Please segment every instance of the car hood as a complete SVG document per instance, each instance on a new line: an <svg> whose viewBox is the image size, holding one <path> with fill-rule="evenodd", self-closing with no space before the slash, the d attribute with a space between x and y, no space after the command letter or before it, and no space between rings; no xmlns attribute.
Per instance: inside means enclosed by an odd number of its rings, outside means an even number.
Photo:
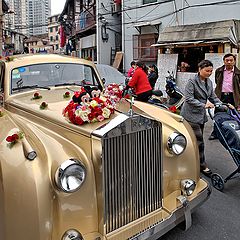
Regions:
<svg viewBox="0 0 240 240"><path fill-rule="evenodd" d="M101 127L121 113L128 113L131 104L128 100L122 99L120 103L117 105L117 109L114 114L111 115L110 118L103 121L94 123L81 125L81 126L72 124L65 119L62 114L64 108L67 106L70 99L63 98L64 93L69 90L65 88L57 88L59 89L43 90L38 91L42 98L34 100L32 100L33 95L36 91L27 92L21 93L15 95L11 95L6 101L6 108L11 112L15 114L19 114L25 117L34 122L36 121L36 117L47 124L49 122L57 124L69 129L71 129L85 135L90 136L93 131ZM133 106L133 111L139 114L143 115L147 117L156 119L166 124L171 122L171 126L174 121L179 122L179 117L175 115L149 104L138 102L136 101ZM45 109L40 109L41 102L46 102L49 106Z"/></svg>

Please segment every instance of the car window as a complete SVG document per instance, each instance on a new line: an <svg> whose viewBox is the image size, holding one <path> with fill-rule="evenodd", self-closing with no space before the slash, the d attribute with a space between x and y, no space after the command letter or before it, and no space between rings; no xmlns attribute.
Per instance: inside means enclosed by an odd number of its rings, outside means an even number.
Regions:
<svg viewBox="0 0 240 240"><path fill-rule="evenodd" d="M58 85L63 84L70 84L93 85L99 85L93 68L89 66L81 64L76 64L54 63L48 63L46 64L39 64L23 66L13 69L11 73L11 92L12 94L14 89L21 88L25 86L32 86L37 85L40 87L45 87Z"/></svg>
<svg viewBox="0 0 240 240"><path fill-rule="evenodd" d="M108 65L102 64L96 64L96 66L101 78L103 79L104 77L105 81L105 84L106 86L112 83L115 83L120 85L124 85L126 77L120 72L116 69Z"/></svg>

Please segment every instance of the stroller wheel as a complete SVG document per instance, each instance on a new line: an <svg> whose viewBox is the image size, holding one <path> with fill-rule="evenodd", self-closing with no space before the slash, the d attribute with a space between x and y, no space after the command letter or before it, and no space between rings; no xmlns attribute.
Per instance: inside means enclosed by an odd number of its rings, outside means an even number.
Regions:
<svg viewBox="0 0 240 240"><path fill-rule="evenodd" d="M214 172L211 176L211 180L213 187L220 191L222 191L224 188L224 180L219 174L215 173Z"/></svg>

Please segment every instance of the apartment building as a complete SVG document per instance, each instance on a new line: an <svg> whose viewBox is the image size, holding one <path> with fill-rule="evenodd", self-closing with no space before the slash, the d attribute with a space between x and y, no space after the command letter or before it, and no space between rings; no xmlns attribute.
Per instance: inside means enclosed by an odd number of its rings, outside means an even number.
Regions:
<svg viewBox="0 0 240 240"><path fill-rule="evenodd" d="M10 12L12 12L12 14L8 14L6 17L6 23L8 27L9 28L19 33L24 35L28 35L29 34L28 23L28 1L24 0L7 0L9 7Z"/></svg>
<svg viewBox="0 0 240 240"><path fill-rule="evenodd" d="M9 14L7 17L7 23L9 28L22 34L29 36L38 35L43 34L48 32L48 17L51 15L50 10L50 0L40 0L42 1L36 0L5 0L8 4L10 11L14 13L15 14Z"/></svg>
<svg viewBox="0 0 240 240"><path fill-rule="evenodd" d="M27 0L28 4L28 15L27 13L28 18L29 30L29 35L32 36L48 33L48 18L51 14L50 9L50 0L40 0L42 1L36 0Z"/></svg>
<svg viewBox="0 0 240 240"><path fill-rule="evenodd" d="M49 43L48 45L52 46L52 49L53 53L59 53L60 51L60 44L59 46L60 40L59 29L60 25L58 21L60 15L58 14L56 15L50 16L48 19L48 35Z"/></svg>

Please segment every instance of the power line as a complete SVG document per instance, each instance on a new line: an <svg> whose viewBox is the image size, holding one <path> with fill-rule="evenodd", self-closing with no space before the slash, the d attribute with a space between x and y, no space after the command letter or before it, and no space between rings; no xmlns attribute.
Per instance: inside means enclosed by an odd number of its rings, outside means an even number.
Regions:
<svg viewBox="0 0 240 240"><path fill-rule="evenodd" d="M203 7L211 6L216 5L234 4L239 3L240 1L240 0L228 0L216 2L201 4L189 5L171 12L169 13L167 13L161 16L158 15L156 18L152 18L149 20L153 21L159 19L176 14L177 13L185 10L190 8ZM108 26L116 26L132 24L136 23L136 22L144 17L153 12L153 10L157 10L156 9L155 7L154 9L152 9L147 13L145 15L134 21L116 24L108 24ZM36 27L41 27L48 26L48 24L39 24L35 25L23 25L20 27L15 27L15 29L30 29ZM146 6L144 5L140 5L142 6L138 6L125 9L122 11L119 12L124 12L130 10L138 9ZM159 2L155 4L151 4L151 6L153 5L157 5L165 3L175 1L173 0L167 0L163 2ZM91 16L83 18L83 20L86 20L93 17ZM100 15L112 15L112 13L104 13ZM105 19L108 21L110 21L110 19ZM145 20L142 21L146 21L146 18Z"/></svg>

